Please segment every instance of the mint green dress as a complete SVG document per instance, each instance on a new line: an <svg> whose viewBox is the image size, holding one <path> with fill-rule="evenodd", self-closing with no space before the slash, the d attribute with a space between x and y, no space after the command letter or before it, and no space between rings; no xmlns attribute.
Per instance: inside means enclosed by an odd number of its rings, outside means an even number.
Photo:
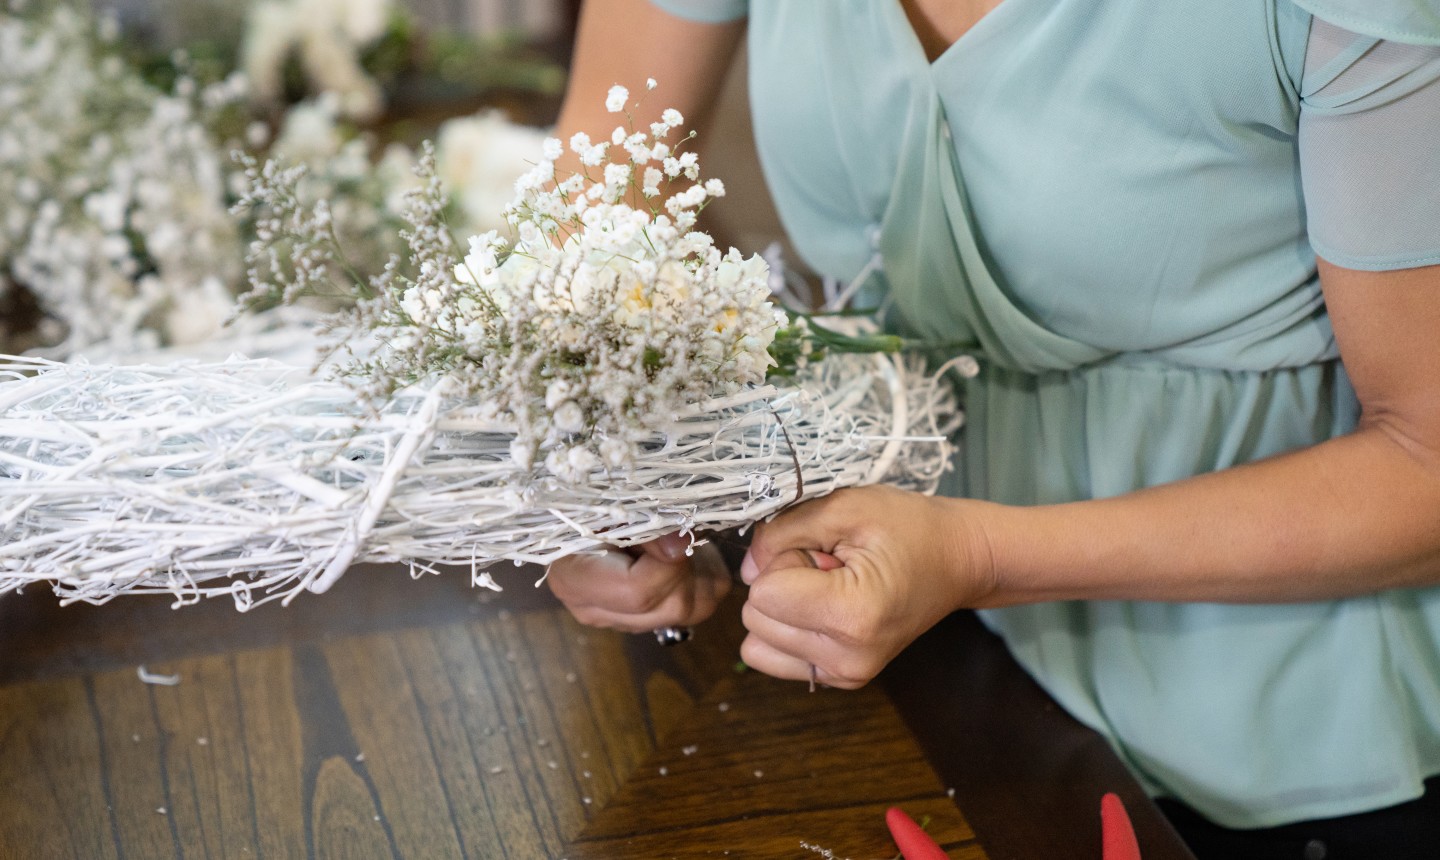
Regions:
<svg viewBox="0 0 1440 860"><path fill-rule="evenodd" d="M752 102L762 165L791 238L806 260L828 276L851 279L879 254L880 275L871 286L894 326L927 339L973 344L982 372L965 387L967 425L950 492L1020 505L1106 497L1307 446L1353 429L1359 410L1341 364L1316 278L1316 253L1350 268L1383 270L1440 263L1440 5L1434 0L1288 0L1006 0L931 64L897 0L655 0L674 14L715 22L748 14ZM1423 588L1322 603L1252 606L1132 602L1050 602L983 613L1020 662L1074 716L1104 734L1151 792L1177 797L1224 826L1257 827L1378 808L1414 798L1440 769L1440 590Z"/></svg>

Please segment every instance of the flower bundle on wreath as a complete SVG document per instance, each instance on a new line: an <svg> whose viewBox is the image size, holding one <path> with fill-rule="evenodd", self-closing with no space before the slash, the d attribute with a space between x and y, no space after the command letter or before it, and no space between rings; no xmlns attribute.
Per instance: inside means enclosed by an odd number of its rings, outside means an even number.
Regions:
<svg viewBox="0 0 1440 860"><path fill-rule="evenodd" d="M418 572L465 564L476 584L497 587L485 568L502 561L542 563L606 545L632 545L678 530L699 542L708 531L747 526L797 502L845 487L883 481L931 493L949 462L958 414L951 387L891 338L849 318L825 323L774 308L765 260L719 249L695 224L702 208L725 193L720 181L703 179L680 113L669 109L647 129L634 129L625 88L615 87L606 105L627 119L607 141L576 134L568 143L575 172L556 172L567 147L551 138L506 213L514 239L487 233L458 248L443 220L445 198L428 152L408 204L408 252L371 280L349 276L324 202L306 207L295 196L296 170L248 161L249 190L239 205L257 216L257 237L248 254L251 307L293 302L315 294L353 293L354 307L330 323L323 371L250 358L209 365L99 366L9 358L0 387L0 593L44 580L66 600L102 602L120 593L168 592L180 602L227 593L239 608L328 588L354 562L402 561Z"/></svg>

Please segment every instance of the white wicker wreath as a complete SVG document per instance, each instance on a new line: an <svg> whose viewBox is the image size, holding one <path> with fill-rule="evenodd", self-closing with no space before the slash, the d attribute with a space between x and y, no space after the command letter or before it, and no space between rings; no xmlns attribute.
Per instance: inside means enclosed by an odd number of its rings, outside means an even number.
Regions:
<svg viewBox="0 0 1440 860"><path fill-rule="evenodd" d="M93 366L7 358L0 385L0 593L47 581L65 601L100 603L122 593L170 592L180 603L228 593L240 608L326 589L354 562L402 561L421 571L436 565L468 565L474 583L494 587L484 568L501 561L541 563L605 545L631 545L679 530L699 539L705 531L744 527L802 499L877 480L929 493L950 461L949 435L959 419L949 384L897 355L838 355L817 364L792 387L763 386L691 406L643 445L632 466L618 473L599 469L583 484L566 483L517 466L509 454L513 431L476 417L474 409L448 395L443 380L398 392L378 417L366 414L349 387L315 379L308 370L260 359L203 365Z"/></svg>

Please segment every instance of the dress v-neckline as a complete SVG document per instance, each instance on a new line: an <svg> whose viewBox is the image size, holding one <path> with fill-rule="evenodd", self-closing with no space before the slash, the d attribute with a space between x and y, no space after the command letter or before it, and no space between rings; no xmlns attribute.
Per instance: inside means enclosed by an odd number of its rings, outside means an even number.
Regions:
<svg viewBox="0 0 1440 860"><path fill-rule="evenodd" d="M974 40L973 34L979 31L983 32L996 26L993 19L1010 15L1010 8L1024 3L1028 0L1003 0L994 8L983 15L932 60L914 24L900 0L890 0L889 5L896 23L906 32L914 47L915 56L930 69L935 69L951 61L951 57L962 52L966 43Z"/></svg>

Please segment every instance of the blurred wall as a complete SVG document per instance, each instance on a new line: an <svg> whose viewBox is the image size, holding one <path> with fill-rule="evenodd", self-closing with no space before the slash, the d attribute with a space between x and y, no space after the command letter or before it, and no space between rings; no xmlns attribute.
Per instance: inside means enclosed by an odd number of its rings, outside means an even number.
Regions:
<svg viewBox="0 0 1440 860"><path fill-rule="evenodd" d="M551 39L566 29L570 4L561 0L403 0L406 6L412 10L425 22L483 34L502 32L519 32L538 40Z"/></svg>

